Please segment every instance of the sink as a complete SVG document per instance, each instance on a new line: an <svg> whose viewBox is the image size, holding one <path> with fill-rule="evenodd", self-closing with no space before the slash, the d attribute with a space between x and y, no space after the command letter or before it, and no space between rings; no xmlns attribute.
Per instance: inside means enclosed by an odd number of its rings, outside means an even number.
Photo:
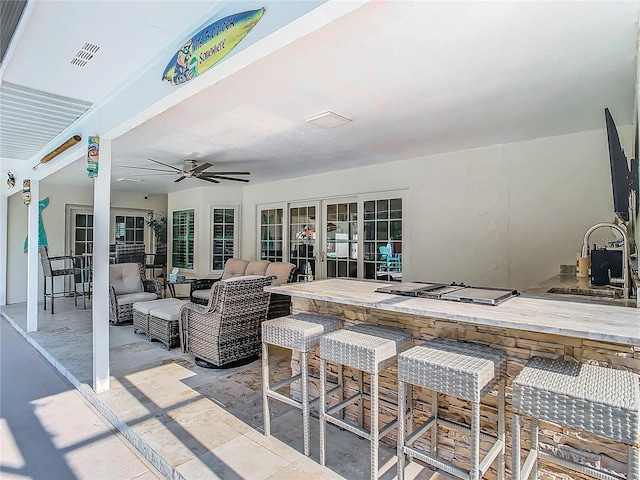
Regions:
<svg viewBox="0 0 640 480"><path fill-rule="evenodd" d="M554 287L550 289L545 293L571 295L575 295L582 296L608 298L614 299L617 298L621 298L620 292L610 289L581 288L578 287Z"/></svg>

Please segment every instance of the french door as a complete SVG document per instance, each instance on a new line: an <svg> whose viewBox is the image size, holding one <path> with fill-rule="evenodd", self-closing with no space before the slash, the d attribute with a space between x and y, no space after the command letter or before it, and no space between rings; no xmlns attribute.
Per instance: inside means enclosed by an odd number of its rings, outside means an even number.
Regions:
<svg viewBox="0 0 640 480"><path fill-rule="evenodd" d="M357 198L330 199L322 202L323 216L323 228L324 248L320 253L323 269L323 278L330 278L343 277L358 278L358 205Z"/></svg>
<svg viewBox="0 0 640 480"><path fill-rule="evenodd" d="M289 261L297 266L297 278L293 280L312 280L324 277L321 265L322 259L319 253L321 242L321 232L318 231L319 225L319 213L320 207L318 202L311 202L300 204L290 204L288 210Z"/></svg>

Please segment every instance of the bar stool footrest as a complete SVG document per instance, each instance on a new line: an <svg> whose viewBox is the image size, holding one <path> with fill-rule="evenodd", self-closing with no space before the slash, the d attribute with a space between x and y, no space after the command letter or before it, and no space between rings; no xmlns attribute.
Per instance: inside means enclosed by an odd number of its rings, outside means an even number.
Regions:
<svg viewBox="0 0 640 480"><path fill-rule="evenodd" d="M601 480L622 480L626 477L608 474L590 467L567 460L544 452L539 452L538 457L542 460L556 464L590 476L592 476Z"/></svg>
<svg viewBox="0 0 640 480"><path fill-rule="evenodd" d="M404 454L422 461L445 472L465 480L469 479L469 473L466 471L440 458L423 451L410 446L405 445L403 449Z"/></svg>

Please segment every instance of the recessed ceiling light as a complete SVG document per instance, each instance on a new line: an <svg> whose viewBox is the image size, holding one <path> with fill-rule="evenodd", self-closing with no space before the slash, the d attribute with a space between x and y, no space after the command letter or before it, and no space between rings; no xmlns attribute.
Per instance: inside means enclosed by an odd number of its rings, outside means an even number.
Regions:
<svg viewBox="0 0 640 480"><path fill-rule="evenodd" d="M125 178L117 178L117 182L125 181L134 182L142 182L142 180L141 179Z"/></svg>
<svg viewBox="0 0 640 480"><path fill-rule="evenodd" d="M305 121L312 124L322 128L331 128L346 124L352 120L348 118L329 111L327 111L311 117L306 118Z"/></svg>

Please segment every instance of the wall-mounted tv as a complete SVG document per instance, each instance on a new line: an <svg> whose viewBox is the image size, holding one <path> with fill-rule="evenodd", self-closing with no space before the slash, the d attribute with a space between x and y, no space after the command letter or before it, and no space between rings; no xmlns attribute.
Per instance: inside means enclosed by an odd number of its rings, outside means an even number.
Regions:
<svg viewBox="0 0 640 480"><path fill-rule="evenodd" d="M620 142L616 126L612 116L608 108L604 109L607 132L610 166L613 195L614 213L624 222L629 221L629 209L631 192L634 192L634 211L637 211L638 187L638 159L632 159L628 162Z"/></svg>

